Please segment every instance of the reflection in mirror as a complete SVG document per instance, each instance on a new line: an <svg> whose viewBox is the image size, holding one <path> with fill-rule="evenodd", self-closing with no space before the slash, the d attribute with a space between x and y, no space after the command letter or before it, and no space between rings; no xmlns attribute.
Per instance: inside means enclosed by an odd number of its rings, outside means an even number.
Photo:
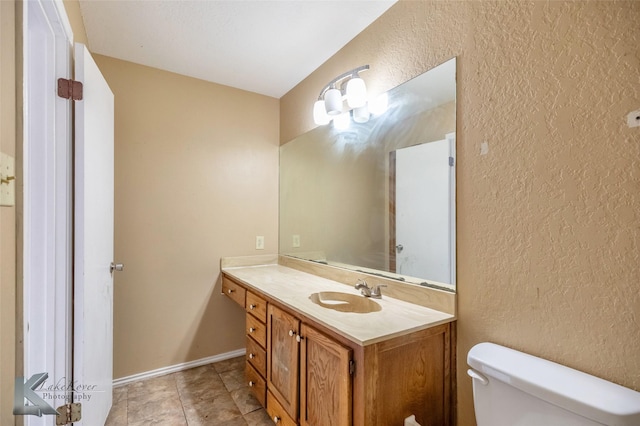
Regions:
<svg viewBox="0 0 640 426"><path fill-rule="evenodd" d="M455 193L456 63L455 58L387 92L387 108L375 115L366 123L351 123L347 129L338 130L331 124L314 129L280 147L280 253L291 256L397 279L404 282L455 291Z"/></svg>

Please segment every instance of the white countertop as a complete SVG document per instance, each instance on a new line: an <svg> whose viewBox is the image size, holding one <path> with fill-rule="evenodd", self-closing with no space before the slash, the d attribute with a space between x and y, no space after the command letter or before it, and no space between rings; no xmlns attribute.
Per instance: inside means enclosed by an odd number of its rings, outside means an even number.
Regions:
<svg viewBox="0 0 640 426"><path fill-rule="evenodd" d="M322 307L312 302L308 297L315 292L332 291L360 295L359 291L351 286L276 264L254 266L226 267L221 270L246 285L267 295L291 309L309 317L353 342L364 346L438 325L454 321L455 317L450 314L392 298L384 295L384 288L382 299L372 299L382 307L380 311L365 313L342 312Z"/></svg>

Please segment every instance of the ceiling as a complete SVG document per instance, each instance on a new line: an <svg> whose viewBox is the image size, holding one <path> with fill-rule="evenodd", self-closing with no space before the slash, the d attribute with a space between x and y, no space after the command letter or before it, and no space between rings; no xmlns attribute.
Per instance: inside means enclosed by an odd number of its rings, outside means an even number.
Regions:
<svg viewBox="0 0 640 426"><path fill-rule="evenodd" d="M79 0L87 34L89 48L92 52L277 98L281 97L321 65L394 4L395 0L134 0Z"/></svg>

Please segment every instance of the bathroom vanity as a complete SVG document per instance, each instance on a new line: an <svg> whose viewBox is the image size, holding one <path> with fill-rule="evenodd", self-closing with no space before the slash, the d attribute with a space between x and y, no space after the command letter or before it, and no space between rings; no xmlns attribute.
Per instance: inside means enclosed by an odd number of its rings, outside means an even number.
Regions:
<svg viewBox="0 0 640 426"><path fill-rule="evenodd" d="M246 379L254 394L277 425L402 425L405 418L413 414L421 425L453 425L455 364L455 294L418 286L396 285L392 280L282 256L254 258L222 258L222 293L246 310ZM383 297L377 300L365 298L353 287L358 279L364 279L371 285L384 284Z"/></svg>

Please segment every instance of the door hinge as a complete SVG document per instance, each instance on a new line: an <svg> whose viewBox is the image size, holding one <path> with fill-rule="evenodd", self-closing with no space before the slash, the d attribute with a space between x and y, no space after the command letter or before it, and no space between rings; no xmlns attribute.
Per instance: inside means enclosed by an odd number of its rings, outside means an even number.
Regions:
<svg viewBox="0 0 640 426"><path fill-rule="evenodd" d="M449 166L454 166L454 157L451 157L450 155L449 160Z"/></svg>
<svg viewBox="0 0 640 426"><path fill-rule="evenodd" d="M354 375L355 373L355 368L356 364L354 360L350 360L349 363L349 373L350 375Z"/></svg>
<svg viewBox="0 0 640 426"><path fill-rule="evenodd" d="M71 99L75 101L82 100L83 98L83 85L81 82L69 79L58 78L58 96L67 99Z"/></svg>
<svg viewBox="0 0 640 426"><path fill-rule="evenodd" d="M77 422L81 420L81 403L69 403L64 405L57 408L56 410L58 414L56 418L56 425L66 425L70 423Z"/></svg>

